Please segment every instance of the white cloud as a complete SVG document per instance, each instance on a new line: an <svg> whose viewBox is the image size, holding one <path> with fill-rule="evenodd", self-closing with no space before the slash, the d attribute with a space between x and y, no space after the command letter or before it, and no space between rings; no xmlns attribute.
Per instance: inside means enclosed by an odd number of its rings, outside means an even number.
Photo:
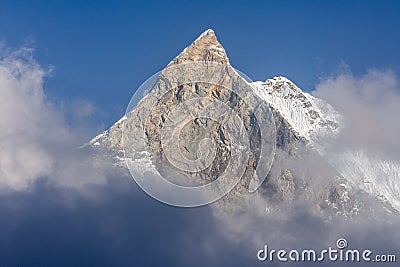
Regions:
<svg viewBox="0 0 400 267"><path fill-rule="evenodd" d="M328 79L319 84L313 94L325 100L331 104L340 112L345 116L345 126L340 139L339 148L341 149L348 148L359 149L389 157L400 158L400 125L398 117L400 113L400 87L395 73L389 70L382 71L374 69L359 77L352 75L350 71Z"/></svg>
<svg viewBox="0 0 400 267"><path fill-rule="evenodd" d="M66 123L66 119L62 111L66 107L59 107L47 99L43 87L45 79L51 72L51 68L46 69L40 66L33 58L31 49L23 48L16 51L9 51L4 46L0 46L0 160L0 189L28 190L38 178L49 177L56 183L67 185L81 185L87 182L102 182L106 178L97 170L90 168L90 157L86 161L81 161L79 154L75 148L81 145L84 141L81 134L76 132ZM77 120L82 120L92 114L95 108L89 102L84 105L72 105ZM83 167L82 162L87 162L87 170L82 173Z"/></svg>

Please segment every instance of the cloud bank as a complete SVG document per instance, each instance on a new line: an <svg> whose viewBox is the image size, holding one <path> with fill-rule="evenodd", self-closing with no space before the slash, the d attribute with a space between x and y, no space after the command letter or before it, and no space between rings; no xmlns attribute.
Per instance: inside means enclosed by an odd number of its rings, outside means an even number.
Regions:
<svg viewBox="0 0 400 267"><path fill-rule="evenodd" d="M329 78L325 80L318 85L313 93L315 96L323 99L334 106L345 117L344 128L340 137L339 142L334 142L338 149L352 149L365 150L372 153L400 160L400 125L398 115L400 112L400 86L396 74L390 70L382 70L372 69L363 75L356 77L348 70L334 77Z"/></svg>
<svg viewBox="0 0 400 267"><path fill-rule="evenodd" d="M83 127L85 119L95 112L92 104L82 101L78 101L70 105L59 105L49 100L44 91L44 80L51 74L52 68L43 68L33 59L33 49L24 48L14 51L9 50L5 46L1 46L0 53L0 183L1 191L14 190L28 190L39 178L51 178L51 183L79 187L87 183L104 183L106 169L101 167L85 155L86 151L76 149L89 139L87 133L94 133ZM73 121L75 129L67 119L66 112L68 112L68 119Z"/></svg>

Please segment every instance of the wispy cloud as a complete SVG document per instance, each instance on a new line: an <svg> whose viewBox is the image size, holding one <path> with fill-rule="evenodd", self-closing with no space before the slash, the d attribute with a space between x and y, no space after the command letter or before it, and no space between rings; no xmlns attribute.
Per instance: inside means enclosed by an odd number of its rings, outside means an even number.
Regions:
<svg viewBox="0 0 400 267"><path fill-rule="evenodd" d="M319 84L313 94L325 100L334 106L338 111L342 113L345 119L339 142L334 142L337 149L356 149L363 150L399 160L400 158L400 125L398 115L400 112L400 86L396 74L390 70L382 70L372 69L363 75L359 76L354 76L347 67L345 71L333 77L328 78Z"/></svg>

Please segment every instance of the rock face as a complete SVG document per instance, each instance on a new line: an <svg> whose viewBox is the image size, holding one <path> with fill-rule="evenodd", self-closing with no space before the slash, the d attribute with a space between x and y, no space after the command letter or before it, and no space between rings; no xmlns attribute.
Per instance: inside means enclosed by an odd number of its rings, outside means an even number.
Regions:
<svg viewBox="0 0 400 267"><path fill-rule="evenodd" d="M216 195L235 185L236 178L239 182L232 193L238 196L234 199L243 198L250 189L260 183L259 175L264 179L272 162L275 149L275 128L272 112L265 101L256 95L251 86L230 65L224 50L217 40L213 31L208 30L166 67L157 77L156 81L150 86L148 94L127 114L122 126L124 143L119 142L117 149L124 149L126 157L133 160L127 163L132 165L131 172L141 168L136 165L142 164L140 155L143 151L147 153L155 170L164 178L181 186L202 186L218 180L218 185L209 190ZM134 177L144 175L141 173L135 173ZM189 202L182 205L196 205Z"/></svg>
<svg viewBox="0 0 400 267"><path fill-rule="evenodd" d="M212 30L207 30L171 62L162 72L150 91L135 108L108 130L92 140L91 145L111 150L117 165L124 166L124 149L130 160L141 162L140 168L158 171L173 182L186 186L206 184L221 176L234 158L231 150L235 145L226 129L232 129L235 120L241 120L244 125L236 129L242 129L249 137L250 141L244 171L240 172L239 167L233 166L231 172L236 174L240 173L240 181L232 191L214 205L226 210L233 210L237 207L261 203L268 212L278 211L300 199L308 201L317 210L328 216L343 215L351 218L362 212L374 214L378 210L390 213L397 212L391 205L362 190L355 189L351 182L323 159L318 152L321 148L318 141L320 136L335 134L339 129L341 117L329 104L302 91L285 77L277 77L263 82L247 83L231 66L226 53ZM179 114L171 114L175 108L197 97L203 100L192 103L197 113L209 109L207 115L211 116L219 111L209 103L207 99L217 99L235 111L235 117L226 116L224 125L213 119L202 117L174 124L172 128L180 128L179 135L163 135L163 131ZM202 77L202 72L197 69L181 69L173 67L195 62L212 68L214 64L223 64L227 68L219 72L217 85L193 81L185 83L174 78L178 73L181 80L191 77ZM266 177L258 177L256 169L259 164L261 145L263 141L268 148L274 148L272 168L259 190L253 193L248 192L253 179L261 181ZM178 153L193 161L204 156L204 160L193 173L184 168L169 175L176 166L170 163ZM261 99L270 108L262 110L265 114L255 114L251 106ZM260 128L274 123L274 130ZM241 88L240 94L226 88ZM209 140L212 144L212 151L203 140ZM245 90L251 90L257 97L250 96ZM268 136L260 135L265 129ZM183 160L177 159L178 164L184 164ZM184 104L180 111L186 110ZM209 156L211 161L205 164Z"/></svg>
<svg viewBox="0 0 400 267"><path fill-rule="evenodd" d="M209 29L202 34L188 47L171 62L168 66L172 64L181 64L181 63L197 61L198 62L212 62L229 65L229 60L226 53L224 48L222 46L218 41L213 30Z"/></svg>

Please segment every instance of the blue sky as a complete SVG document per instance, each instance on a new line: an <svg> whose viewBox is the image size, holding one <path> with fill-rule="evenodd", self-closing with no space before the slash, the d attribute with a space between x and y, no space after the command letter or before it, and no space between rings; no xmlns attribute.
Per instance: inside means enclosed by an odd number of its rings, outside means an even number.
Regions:
<svg viewBox="0 0 400 267"><path fill-rule="evenodd" d="M147 78L161 69L186 46L206 29L213 28L222 44L226 49L233 65L254 80L264 80L275 75L287 76L305 90L312 90L320 80L339 71L341 63L345 62L355 75L361 75L371 68L390 69L400 73L400 33L400 2L394 1L176 1L0 1L0 39L6 46L16 48L26 46L35 48L34 57L42 66L54 66L53 74L46 82L46 93L53 98L69 102L79 98L92 103L99 109L97 121L107 127L121 116L135 89Z"/></svg>

